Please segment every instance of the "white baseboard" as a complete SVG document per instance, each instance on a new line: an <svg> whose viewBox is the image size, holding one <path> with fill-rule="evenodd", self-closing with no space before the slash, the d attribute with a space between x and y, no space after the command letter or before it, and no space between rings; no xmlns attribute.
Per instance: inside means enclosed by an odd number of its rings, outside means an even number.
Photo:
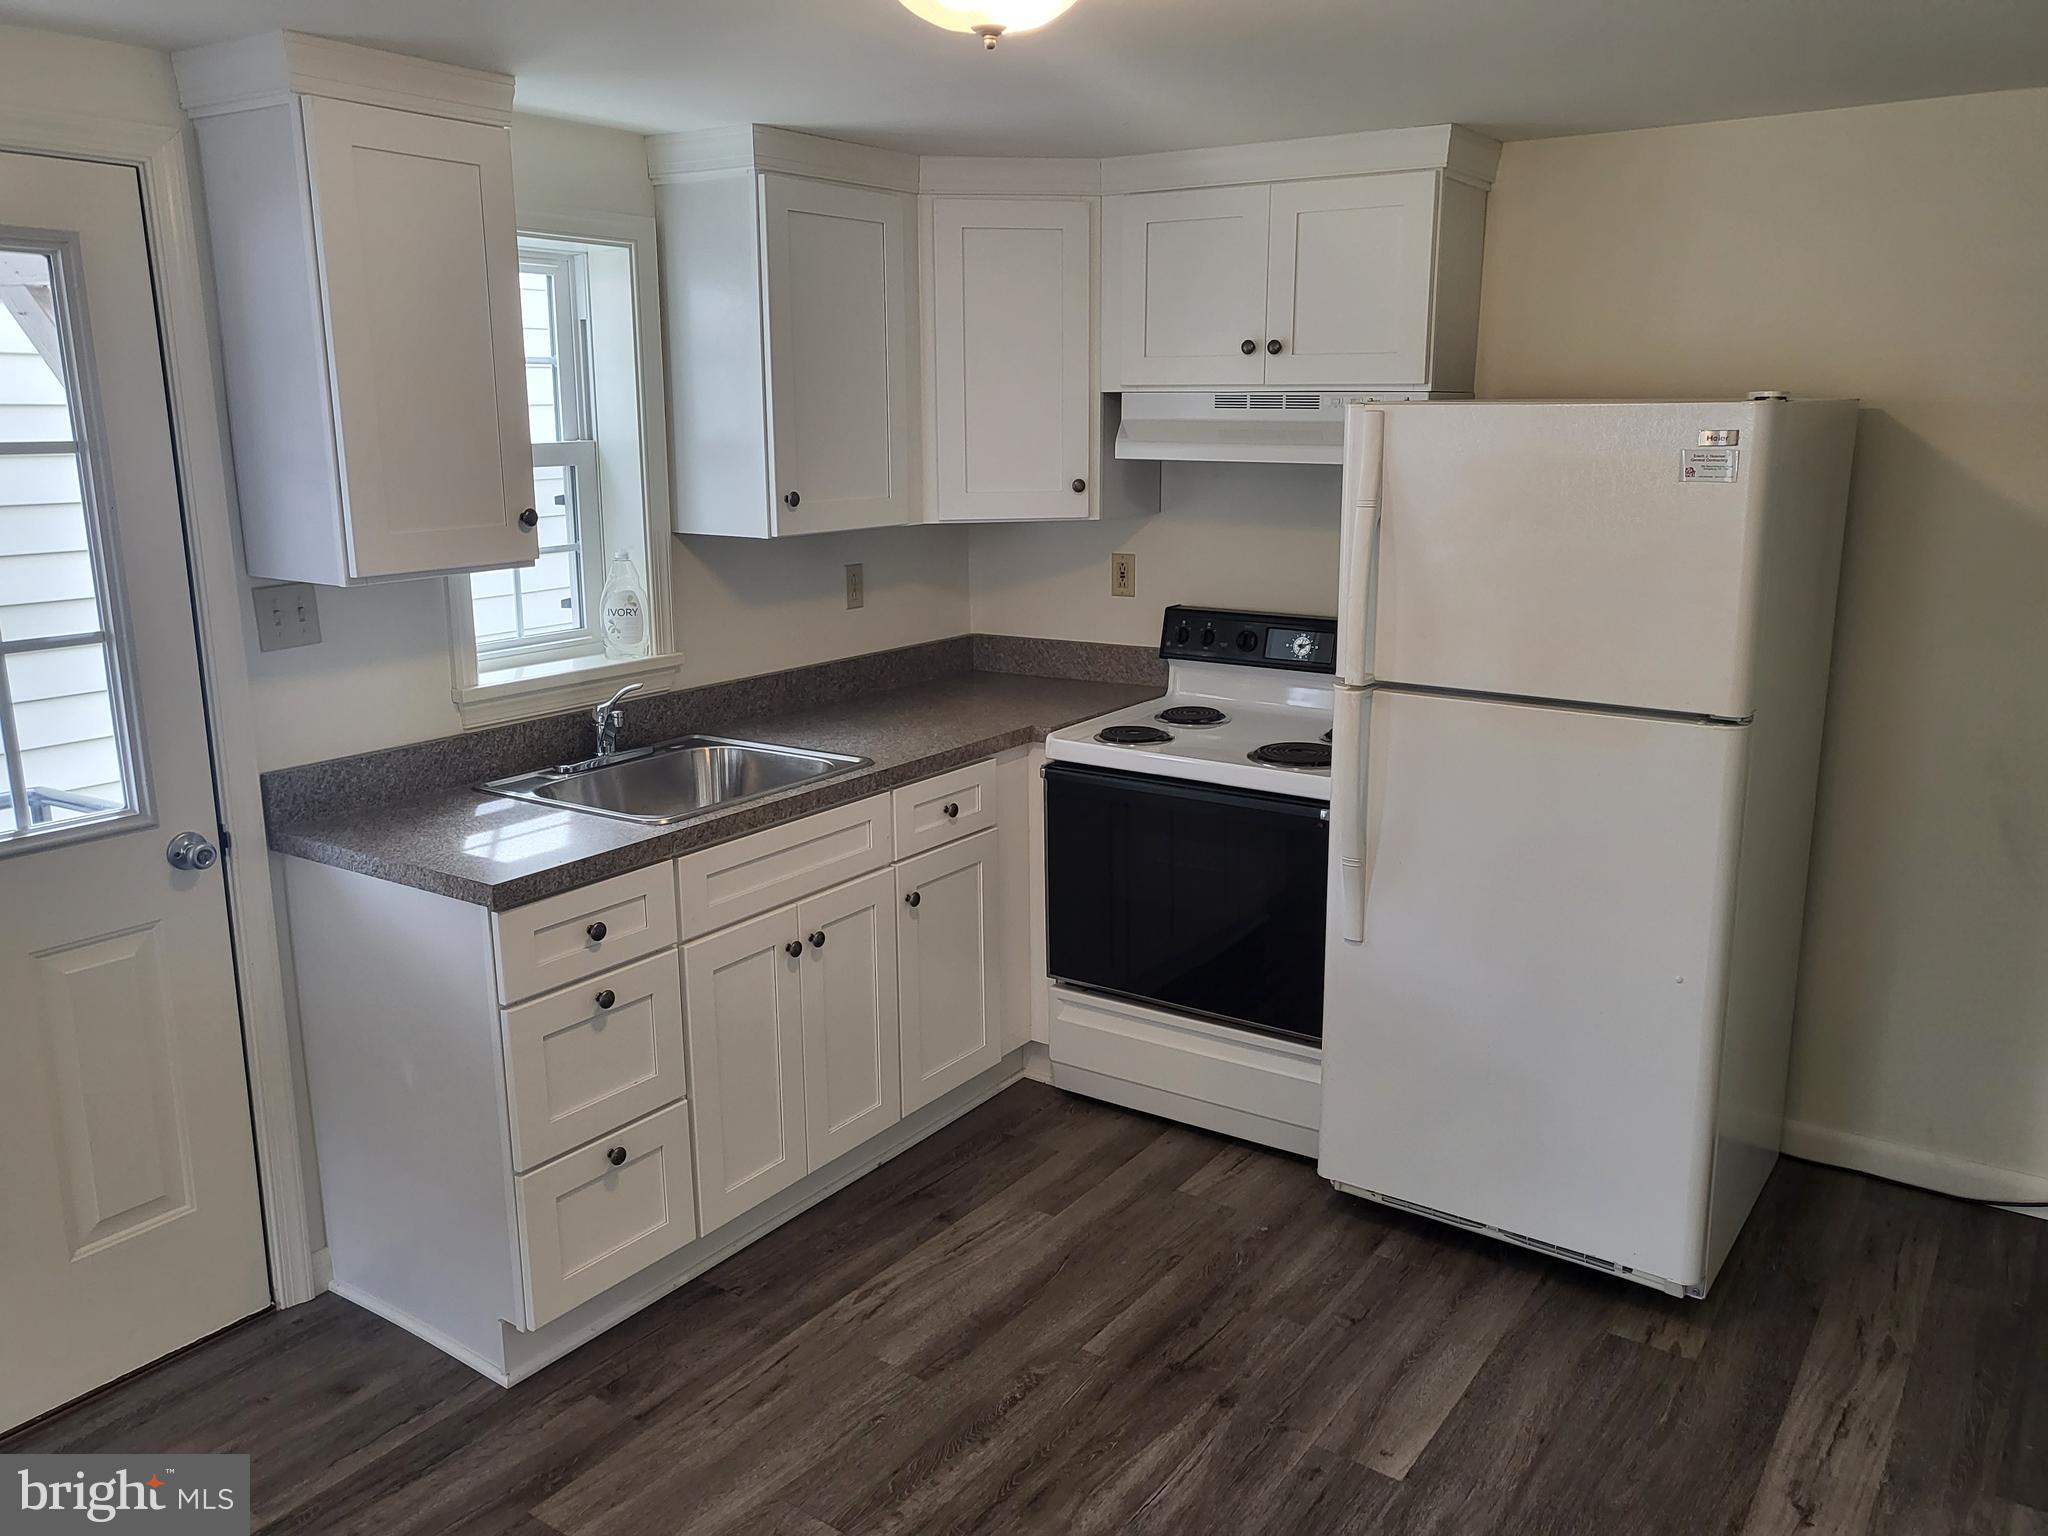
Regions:
<svg viewBox="0 0 2048 1536"><path fill-rule="evenodd" d="M345 1282L330 1280L329 1288L336 1294L412 1334L476 1371L499 1386L511 1386L512 1380L497 1364L401 1309Z"/></svg>
<svg viewBox="0 0 2048 1536"><path fill-rule="evenodd" d="M1781 1148L1788 1155L1863 1172L1961 1198L2001 1204L2048 1201L2048 1175L1983 1163L1928 1149L1860 1135L1807 1122L1786 1121Z"/></svg>

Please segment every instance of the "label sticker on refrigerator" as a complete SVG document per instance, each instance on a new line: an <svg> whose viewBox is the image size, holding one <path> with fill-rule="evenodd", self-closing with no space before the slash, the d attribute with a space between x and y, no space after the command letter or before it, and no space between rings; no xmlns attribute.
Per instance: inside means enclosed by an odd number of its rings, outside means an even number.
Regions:
<svg viewBox="0 0 2048 1536"><path fill-rule="evenodd" d="M1681 451L1681 480L1688 482L1707 482L1730 483L1738 478L1740 450L1735 448L1690 448Z"/></svg>

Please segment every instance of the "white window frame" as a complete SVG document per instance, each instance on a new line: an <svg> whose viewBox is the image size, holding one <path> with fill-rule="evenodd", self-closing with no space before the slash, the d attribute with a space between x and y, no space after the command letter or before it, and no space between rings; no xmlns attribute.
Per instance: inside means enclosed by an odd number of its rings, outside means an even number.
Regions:
<svg viewBox="0 0 2048 1536"><path fill-rule="evenodd" d="M509 645L491 647L485 656L507 664L480 672L468 576L448 579L454 702L466 729L538 716L599 702L625 681L639 681L654 689L672 686L682 677L683 658L675 652L669 570L670 504L655 221L643 216L585 212L527 212L520 218L520 239L623 250L630 263L631 322L615 316L609 332L629 329L634 349L634 388L606 390L601 383L607 368L586 355L590 407L606 407L630 429L607 432L599 419L590 453L591 502L614 520L638 508L646 520L644 568L652 642L649 658L610 662L599 647L536 643L515 653ZM587 613L595 614L613 544L585 529L582 537Z"/></svg>

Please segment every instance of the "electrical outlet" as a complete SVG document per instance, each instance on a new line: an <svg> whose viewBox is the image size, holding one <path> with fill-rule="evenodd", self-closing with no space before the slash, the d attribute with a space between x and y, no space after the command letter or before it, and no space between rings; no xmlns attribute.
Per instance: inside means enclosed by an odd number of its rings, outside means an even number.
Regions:
<svg viewBox="0 0 2048 1536"><path fill-rule="evenodd" d="M846 608L850 610L864 608L864 568L862 563L849 563L845 567Z"/></svg>
<svg viewBox="0 0 2048 1536"><path fill-rule="evenodd" d="M315 588L308 584L294 583L257 587L252 593L258 624L259 650L265 652L318 644L321 640Z"/></svg>
<svg viewBox="0 0 2048 1536"><path fill-rule="evenodd" d="M1111 555L1111 595L1115 597L1134 597L1136 593L1135 555L1125 552L1118 552Z"/></svg>

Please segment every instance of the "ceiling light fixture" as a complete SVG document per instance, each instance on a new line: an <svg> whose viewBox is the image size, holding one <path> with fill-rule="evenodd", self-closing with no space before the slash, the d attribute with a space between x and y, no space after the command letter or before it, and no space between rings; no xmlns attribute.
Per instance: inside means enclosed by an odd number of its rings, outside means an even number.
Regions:
<svg viewBox="0 0 2048 1536"><path fill-rule="evenodd" d="M1011 33L1034 30L1053 21L1071 7L1075 0L989 0L984 4L958 4L943 0L899 0L903 6L922 19L944 29L974 34L981 38L986 49L994 49L1000 38Z"/></svg>

